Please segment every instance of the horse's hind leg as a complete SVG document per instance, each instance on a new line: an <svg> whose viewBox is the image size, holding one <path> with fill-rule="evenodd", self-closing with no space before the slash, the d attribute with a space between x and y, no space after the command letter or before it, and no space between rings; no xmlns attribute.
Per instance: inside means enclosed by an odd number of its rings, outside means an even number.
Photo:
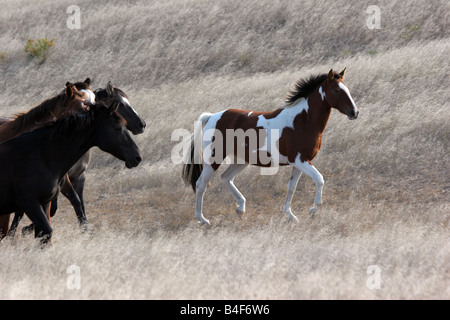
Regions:
<svg viewBox="0 0 450 320"><path fill-rule="evenodd" d="M249 164L230 164L228 168L220 175L225 185L231 192L235 198L238 206L236 210L237 214L241 215L245 213L245 206L246 200L245 198L236 187L233 182L236 175L246 168Z"/></svg>
<svg viewBox="0 0 450 320"><path fill-rule="evenodd" d="M204 194L209 183L215 172L212 166L208 164L204 164L201 174L196 183L196 207L195 218L202 224L206 224L210 225L210 222L204 217L202 213L203 199Z"/></svg>
<svg viewBox="0 0 450 320"><path fill-rule="evenodd" d="M313 179L316 184L316 194L313 206L314 207L310 208L310 214L312 218L314 216L316 211L317 211L318 206L322 204L322 191L324 183L324 181L323 177L320 173L313 165L308 162L301 162L299 158L297 158L295 163L295 167L300 170Z"/></svg>
<svg viewBox="0 0 450 320"><path fill-rule="evenodd" d="M289 221L294 220L298 221L298 220L291 210L291 206L292 198L297 186L300 176L301 178L302 172L298 168L294 167L292 167L292 171L288 186L288 191L284 206L283 207L283 212L287 213Z"/></svg>

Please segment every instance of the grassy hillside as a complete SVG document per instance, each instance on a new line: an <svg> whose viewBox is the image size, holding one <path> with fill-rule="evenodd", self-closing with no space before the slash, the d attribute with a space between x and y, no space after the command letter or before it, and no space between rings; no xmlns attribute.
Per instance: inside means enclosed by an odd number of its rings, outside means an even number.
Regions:
<svg viewBox="0 0 450 320"><path fill-rule="evenodd" d="M368 1L244 1L170 0L166 1L80 1L81 30L69 30L66 25L68 1L0 1L0 52L7 52L0 60L0 117L28 109L62 89L66 81L78 81L90 76L93 88L104 87L109 80L129 94L132 105L147 122L146 132L134 137L145 160L134 170L126 170L122 162L96 149L87 176L85 199L88 219L92 224L92 233L81 236L70 202L60 197L60 208L54 220L54 247L48 250L36 250L33 237L0 242L0 299L44 298L257 299L361 298L374 299L450 299L449 260L449 118L449 5L447 1L380 1L381 29L369 30L366 25ZM170 155L177 141L170 141L173 130L182 128L192 131L195 119L203 112L215 112L228 108L272 110L282 105L284 97L298 78L347 67L346 79L361 116L354 122L333 109L315 165L325 178L324 204L313 220L307 214L314 197L314 183L306 176L301 177L292 205L299 222L291 225L280 211L286 195L290 169L282 168L277 176L260 176L258 168L248 168L234 180L247 199L247 212L241 220L234 214L234 199L216 177L205 195L204 213L213 225L207 229L194 222L194 193L181 182L180 166L172 163ZM56 39L43 64L37 64L23 51L27 40L45 37ZM81 290L67 289L67 268L73 263L81 268ZM367 267L375 264L381 269L381 289L367 289Z"/></svg>

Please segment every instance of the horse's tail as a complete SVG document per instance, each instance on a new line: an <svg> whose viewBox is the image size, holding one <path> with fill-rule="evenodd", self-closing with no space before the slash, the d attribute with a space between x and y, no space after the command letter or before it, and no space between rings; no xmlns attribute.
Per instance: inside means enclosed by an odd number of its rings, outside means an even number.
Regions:
<svg viewBox="0 0 450 320"><path fill-rule="evenodd" d="M186 185L191 185L195 193L196 190L196 183L201 174L203 167L203 161L202 156L203 152L202 143L202 137L203 127L213 114L208 113L204 113L200 115L195 126L194 132L190 140L190 152L186 156L182 170L182 177Z"/></svg>

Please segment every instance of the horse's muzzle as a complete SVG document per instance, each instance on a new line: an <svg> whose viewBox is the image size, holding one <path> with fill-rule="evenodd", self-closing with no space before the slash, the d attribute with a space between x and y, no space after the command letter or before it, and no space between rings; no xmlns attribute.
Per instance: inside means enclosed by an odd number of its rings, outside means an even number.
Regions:
<svg viewBox="0 0 450 320"><path fill-rule="evenodd" d="M358 110L352 110L348 112L347 115L349 120L354 120L358 118L359 112Z"/></svg>
<svg viewBox="0 0 450 320"><path fill-rule="evenodd" d="M139 164L142 160L143 159L139 156L137 156L134 158L126 161L125 166L129 169L133 168L139 165Z"/></svg>

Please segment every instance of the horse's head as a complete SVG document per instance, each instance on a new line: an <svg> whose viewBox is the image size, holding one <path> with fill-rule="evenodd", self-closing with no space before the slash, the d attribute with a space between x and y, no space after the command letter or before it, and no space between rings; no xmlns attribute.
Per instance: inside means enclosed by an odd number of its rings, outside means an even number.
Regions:
<svg viewBox="0 0 450 320"><path fill-rule="evenodd" d="M94 118L99 124L98 130L95 136L95 145L99 147L102 150L111 154L121 160L124 161L127 168L132 168L137 166L142 160L139 149L133 140L121 119L117 114L117 104L107 107L100 103L91 108L94 113Z"/></svg>
<svg viewBox="0 0 450 320"><path fill-rule="evenodd" d="M80 93L85 93L87 97L87 104L91 104L91 105L95 104L96 98L94 93L90 86L90 82L91 82L90 78L87 78L83 81L85 82L77 82L73 84Z"/></svg>
<svg viewBox="0 0 450 320"><path fill-rule="evenodd" d="M108 107L115 105L117 105L117 113L119 117L121 117L127 129L131 131L134 135L139 134L143 132L146 126L145 121L139 116L135 110L131 105L126 94L121 90L119 88L115 88L110 81L109 81L105 89L97 89L95 93L97 101L104 103Z"/></svg>
<svg viewBox="0 0 450 320"><path fill-rule="evenodd" d="M74 114L81 113L87 110L95 101L95 96L90 89L86 89L78 90L74 84L67 82L65 92L66 98L60 108L56 108L53 113L54 117L59 119L69 115ZM92 95L94 99L93 101Z"/></svg>
<svg viewBox="0 0 450 320"><path fill-rule="evenodd" d="M327 78L322 85L323 91L324 98L330 106L334 107L342 113L347 115L350 120L354 120L358 117L359 113L358 109L352 97L348 88L344 82L346 68L342 72L338 74L331 69L328 74Z"/></svg>

